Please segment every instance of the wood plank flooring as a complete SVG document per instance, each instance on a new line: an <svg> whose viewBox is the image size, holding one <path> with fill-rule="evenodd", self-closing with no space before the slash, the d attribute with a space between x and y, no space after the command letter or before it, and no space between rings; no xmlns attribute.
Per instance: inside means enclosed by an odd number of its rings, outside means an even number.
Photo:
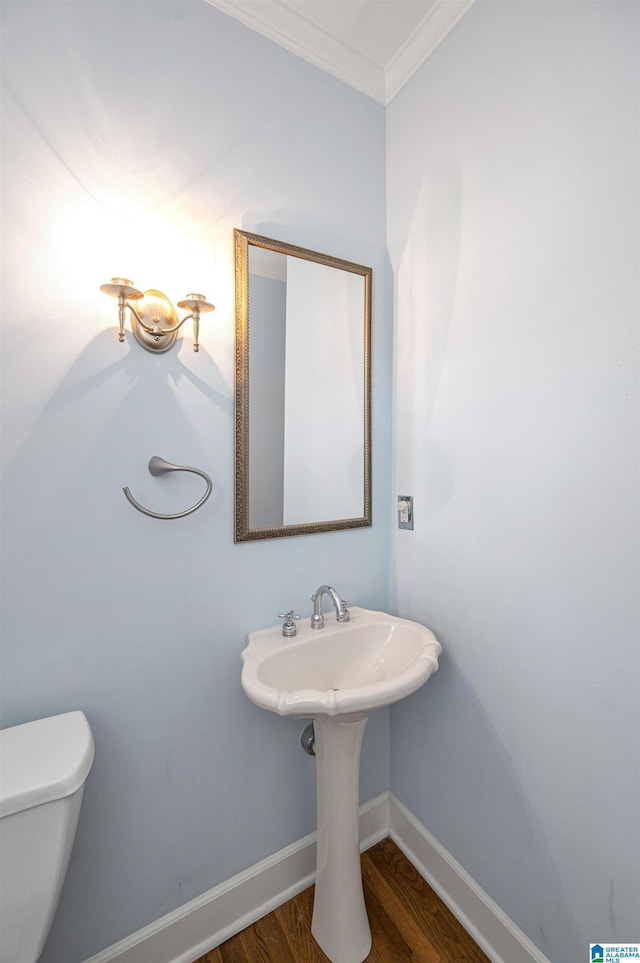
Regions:
<svg viewBox="0 0 640 963"><path fill-rule="evenodd" d="M364 853L361 860L365 898L372 932L373 944L366 963L490 963L489 958L483 953L440 899L391 840L387 838ZM193 963L328 963L328 959L313 940L310 929L313 899L312 886L253 925L198 959Z"/></svg>

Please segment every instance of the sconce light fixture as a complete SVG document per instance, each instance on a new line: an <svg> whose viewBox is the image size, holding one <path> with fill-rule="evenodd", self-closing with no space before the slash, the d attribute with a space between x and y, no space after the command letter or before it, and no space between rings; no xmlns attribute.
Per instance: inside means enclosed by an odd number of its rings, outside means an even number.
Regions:
<svg viewBox="0 0 640 963"><path fill-rule="evenodd" d="M153 289L142 292L136 288L130 280L123 278L112 278L110 283L101 285L100 290L111 297L118 297L119 341L124 343L125 337L124 331L126 315L125 309L129 309L132 329L135 338L142 347L151 352L160 353L168 351L176 341L179 328L188 320L193 319L194 351L198 353L199 347L200 313L216 310L214 306L206 301L205 295L193 293L187 295L185 299L178 302L177 307L191 311L179 321L175 307L170 300L160 291ZM138 302L137 308L132 302Z"/></svg>

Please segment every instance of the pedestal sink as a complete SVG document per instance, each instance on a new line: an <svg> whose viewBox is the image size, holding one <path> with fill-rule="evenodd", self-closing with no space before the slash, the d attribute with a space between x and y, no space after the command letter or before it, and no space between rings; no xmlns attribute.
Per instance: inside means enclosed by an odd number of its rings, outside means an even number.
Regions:
<svg viewBox="0 0 640 963"><path fill-rule="evenodd" d="M420 624L381 612L351 607L349 623L338 623L333 614L325 616L325 628L313 631L308 622L300 623L296 638L283 638L281 625L249 633L243 657L242 684L247 697L257 705L281 715L314 719L317 772L317 868L312 927L312 934L332 963L362 963L371 949L371 935L363 897L359 850L359 763L361 743L369 712L404 698L422 686L437 669L441 646L431 631Z"/></svg>

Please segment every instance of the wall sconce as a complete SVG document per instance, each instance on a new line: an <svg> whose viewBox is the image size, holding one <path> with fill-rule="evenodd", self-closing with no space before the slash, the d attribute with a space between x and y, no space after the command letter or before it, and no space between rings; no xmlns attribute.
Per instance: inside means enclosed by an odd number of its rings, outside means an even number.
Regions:
<svg viewBox="0 0 640 963"><path fill-rule="evenodd" d="M124 343L125 309L129 308L132 331L135 338L142 347L151 352L160 353L168 351L176 341L179 328L188 320L193 319L194 343L194 351L198 353L199 347L200 313L216 310L215 306L207 302L203 294L188 294L185 299L178 302L178 307L191 311L179 321L176 310L170 300L160 291L153 289L142 292L135 288L132 281L124 278L112 278L110 283L101 285L100 290L111 297L118 297L119 341ZM134 306L133 301L138 302L138 307Z"/></svg>

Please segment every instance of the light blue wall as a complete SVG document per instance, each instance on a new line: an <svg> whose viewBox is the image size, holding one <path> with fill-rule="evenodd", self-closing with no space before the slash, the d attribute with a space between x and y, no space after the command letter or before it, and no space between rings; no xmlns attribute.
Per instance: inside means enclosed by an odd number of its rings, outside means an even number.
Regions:
<svg viewBox="0 0 640 963"><path fill-rule="evenodd" d="M291 605L308 613L310 591L327 578L360 604L393 607L432 626L446 647L439 674L393 712L393 790L555 963L581 963L589 939L636 939L638 841L638 436L635 409L638 381L638 6L632 3L477 3L387 110L388 236L396 293L396 490L415 495L416 529L388 541L392 296L385 279L385 114L382 108L199 2L4 3L3 7L3 480L2 725L83 707L98 743L71 867L43 963L76 963L310 831L315 826L313 765L297 746L300 725L255 710L239 690L239 657L245 633ZM238 546L232 545L233 227L241 227L374 266L374 529ZM141 286L165 288L174 299L201 287L218 306L203 322L200 355L188 343L160 360L114 336L115 304L96 292L100 283L127 270ZM209 470L216 490L202 512L179 523L153 523L126 505L122 485L159 508L187 504L195 495L188 479L150 480L145 465L153 453ZM387 717L370 721L363 755L363 800L389 787ZM395 587L387 598L389 559Z"/></svg>
<svg viewBox="0 0 640 963"><path fill-rule="evenodd" d="M362 605L388 604L388 529L383 508L389 493L391 321L385 298L384 109L201 2L8 2L3 7L3 480L2 725L78 708L85 710L95 735L96 752L67 883L42 963L76 963L313 830L315 825L314 766L297 744L302 725L253 708L240 689L240 654L247 630L274 623L275 613L291 607L308 616L312 591L325 580ZM372 529L233 546L233 239L235 226L374 267L374 525ZM110 276L126 274L142 287L158 287L177 300L191 290L204 290L218 310L202 319L202 351L192 353L189 334L178 350L157 359L131 342L119 345L114 327L118 305L97 290ZM202 511L180 522L156 522L133 511L121 493L127 483L140 500L165 511L188 506L202 487L186 478L151 479L145 467L152 454L206 469L213 477L214 493ZM372 717L363 752L362 799L371 798L389 786L388 717ZM333 457L328 437L322 455Z"/></svg>
<svg viewBox="0 0 640 963"><path fill-rule="evenodd" d="M395 602L401 613L428 623L444 644L441 669L424 689L392 710L392 790L554 963L583 963L590 943L638 940L640 840L640 632L638 362L639 318L639 5L625 2L485 2L479 0L393 102L388 110L388 236L396 289L396 490L414 494L416 529L395 536Z"/></svg>

